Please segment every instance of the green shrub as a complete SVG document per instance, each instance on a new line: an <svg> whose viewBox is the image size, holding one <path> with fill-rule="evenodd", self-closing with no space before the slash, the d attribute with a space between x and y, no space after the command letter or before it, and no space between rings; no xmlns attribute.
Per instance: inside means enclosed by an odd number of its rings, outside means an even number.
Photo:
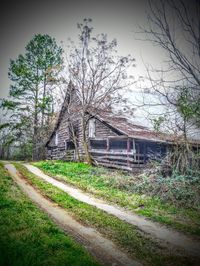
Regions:
<svg viewBox="0 0 200 266"><path fill-rule="evenodd" d="M199 203L200 203L200 177L192 177L180 175L175 175L175 174L171 177L165 178L161 176L157 176L151 177L152 176L141 175L135 180L133 184L129 184L129 190L136 193L145 194L151 196L157 196L162 200L166 202L170 202L177 206L182 206L195 208L200 209Z"/></svg>

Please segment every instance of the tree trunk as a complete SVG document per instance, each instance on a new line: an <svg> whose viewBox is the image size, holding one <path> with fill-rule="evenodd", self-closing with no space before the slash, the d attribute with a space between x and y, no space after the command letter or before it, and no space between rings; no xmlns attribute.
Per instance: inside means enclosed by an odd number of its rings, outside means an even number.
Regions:
<svg viewBox="0 0 200 266"><path fill-rule="evenodd" d="M44 76L43 91L42 106L42 119L41 124L42 122L42 128L44 124L44 120L45 110L44 103L46 95L46 73Z"/></svg>
<svg viewBox="0 0 200 266"><path fill-rule="evenodd" d="M82 125L83 141L83 147L84 149L86 162L91 165L92 165L92 159L91 155L89 151L88 142L86 135L86 128L85 117L83 114L82 121Z"/></svg>
<svg viewBox="0 0 200 266"><path fill-rule="evenodd" d="M0 148L0 157L1 159L5 159L5 148L3 143Z"/></svg>
<svg viewBox="0 0 200 266"><path fill-rule="evenodd" d="M33 160L37 160L38 158L38 146L37 148L38 144L37 146L38 142L38 120L37 113L35 113L34 116L34 123L33 138Z"/></svg>
<svg viewBox="0 0 200 266"><path fill-rule="evenodd" d="M75 149L75 153L77 157L77 161L80 162L80 156L77 143L77 136L76 138L75 134L73 134L74 143Z"/></svg>
<svg viewBox="0 0 200 266"><path fill-rule="evenodd" d="M34 121L33 138L33 152L32 159L34 160L38 160L38 83L36 86L35 95L34 112ZM38 75L38 69L37 71L37 77Z"/></svg>
<svg viewBox="0 0 200 266"><path fill-rule="evenodd" d="M73 141L75 148L75 153L77 157L78 162L80 162L80 156L77 143L77 136L76 136L73 124L70 120L69 122L72 134Z"/></svg>
<svg viewBox="0 0 200 266"><path fill-rule="evenodd" d="M87 140L83 140L83 145L85 154L85 158L88 164L92 165L93 163L92 164L92 159L91 155L89 151Z"/></svg>

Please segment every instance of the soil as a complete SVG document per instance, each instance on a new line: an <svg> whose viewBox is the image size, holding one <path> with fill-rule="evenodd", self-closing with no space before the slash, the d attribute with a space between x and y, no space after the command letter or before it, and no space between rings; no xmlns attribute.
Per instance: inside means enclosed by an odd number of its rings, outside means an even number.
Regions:
<svg viewBox="0 0 200 266"><path fill-rule="evenodd" d="M137 266L141 266L142 264L130 258L123 252L111 241L105 238L98 232L94 229L83 225L72 218L67 212L67 211L60 207L56 204L44 197L35 189L23 178L20 175L16 169L13 164L6 164L5 167L14 180L23 192L35 203L45 212L51 217L58 226L70 235L77 241L83 245L86 249L104 265L126 266L129 265ZM27 165L26 166L37 172L39 170L36 168L30 168L33 166Z"/></svg>
<svg viewBox="0 0 200 266"><path fill-rule="evenodd" d="M149 220L142 216L135 214L117 206L111 205L102 200L98 199L93 196L78 189L66 183L57 180L43 173L41 170L34 166L29 164L23 164L27 169L38 177L48 182L62 190L78 200L88 204L105 211L106 212L113 215L122 220L137 227L144 232L151 235L153 238L158 240L160 244L170 249L174 250L174 248L181 249L191 255L200 257L200 242L193 238L184 234L171 229L165 226L160 225L159 223L153 222Z"/></svg>

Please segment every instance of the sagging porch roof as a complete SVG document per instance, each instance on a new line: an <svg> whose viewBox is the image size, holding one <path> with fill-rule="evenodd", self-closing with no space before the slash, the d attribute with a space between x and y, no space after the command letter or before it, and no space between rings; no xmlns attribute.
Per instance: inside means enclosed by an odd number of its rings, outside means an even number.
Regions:
<svg viewBox="0 0 200 266"><path fill-rule="evenodd" d="M121 134L131 138L143 139L152 141L163 142L173 142L174 138L174 136L173 135L156 132L148 129L147 127L135 124L129 121L125 118L114 114L110 111L109 112L103 111L98 111L98 113L93 117L95 117L100 121L105 123L113 128L118 130Z"/></svg>

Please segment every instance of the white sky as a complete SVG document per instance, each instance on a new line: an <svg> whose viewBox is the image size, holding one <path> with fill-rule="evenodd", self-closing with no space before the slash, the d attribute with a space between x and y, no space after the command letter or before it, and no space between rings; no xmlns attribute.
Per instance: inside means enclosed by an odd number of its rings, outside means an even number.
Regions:
<svg viewBox="0 0 200 266"><path fill-rule="evenodd" d="M152 44L143 41L135 40L139 37L135 32L139 30L138 25L146 25L147 0L140 0L136 1L132 0L114 1L97 1L91 0L83 1L79 0L69 1L58 1L43 1L23 2L17 1L12 5L8 3L1 11L0 18L2 26L0 30L1 37L0 48L0 98L8 96L9 82L7 75L10 58L15 59L20 53L24 53L24 48L34 35L38 33L44 34L48 34L55 38L59 44L62 40L66 45L68 38L76 39L78 31L76 26L77 22L81 22L85 18L89 17L93 19L93 25L95 29L95 33L107 33L109 39L117 38L118 44L118 50L121 55L131 54L136 60L136 66L132 73L135 78L139 76L144 76L146 73L143 62L157 67L161 67L163 63L164 55L158 47L153 47Z"/></svg>
<svg viewBox="0 0 200 266"><path fill-rule="evenodd" d="M16 59L19 54L25 52L25 47L35 34L48 34L56 39L59 45L63 40L64 48L67 43L68 38L76 40L78 32L76 24L86 18L92 18L93 21L94 33L107 33L110 40L116 38L118 42L118 50L120 55L124 55L131 54L136 60L136 66L133 70L132 74L136 79L140 76L144 76L147 74L143 63L151 65L156 68L160 69L164 67L164 61L165 57L163 51L158 47L153 46L152 43L137 40L140 36L136 33L139 29L139 25L147 26L148 0L84 0L46 0L24 1L20 0L12 2L2 0L0 12L0 23L1 21L0 34L1 38L0 45L0 98L8 96L10 82L7 75L10 59ZM138 118L137 122L141 124L146 124L145 119L145 113L138 109L136 112ZM128 94L129 100L136 100L136 93ZM157 108L152 112L158 112ZM142 86L147 85L143 82ZM160 110L161 114L164 111Z"/></svg>

